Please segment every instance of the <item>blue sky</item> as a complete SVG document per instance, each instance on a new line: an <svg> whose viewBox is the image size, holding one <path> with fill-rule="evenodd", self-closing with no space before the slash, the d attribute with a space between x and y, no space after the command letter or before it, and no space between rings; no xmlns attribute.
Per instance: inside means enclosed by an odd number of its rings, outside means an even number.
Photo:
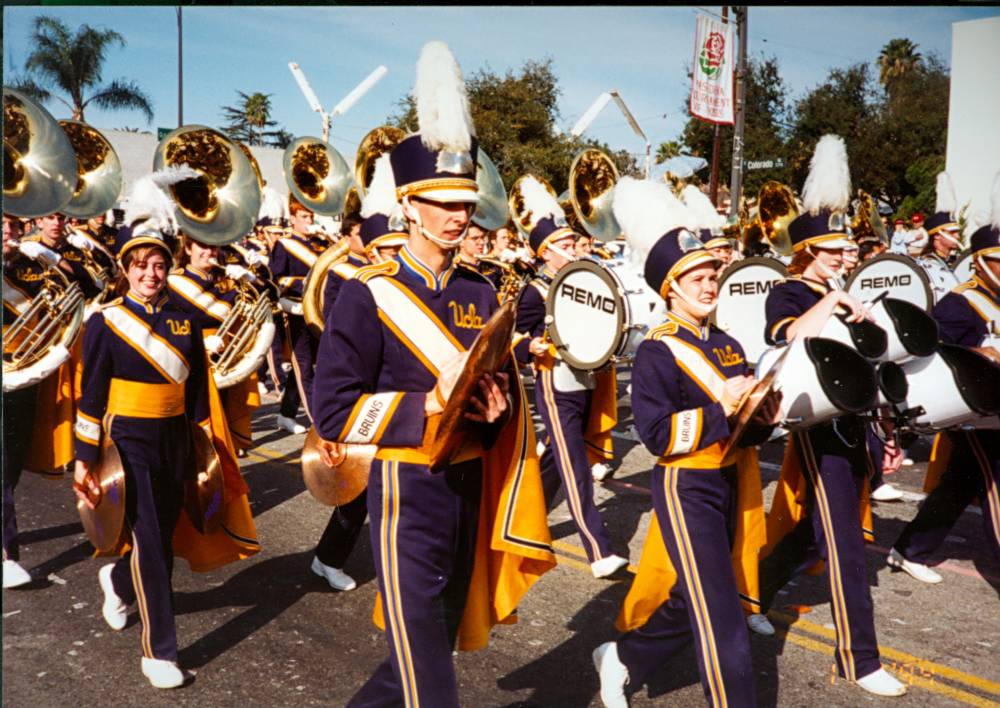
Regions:
<svg viewBox="0 0 1000 708"><path fill-rule="evenodd" d="M499 73L520 67L525 60L551 58L562 89L560 125L567 130L603 90L618 89L653 144L676 137L687 118L683 109L688 88L684 68L692 56L696 8L608 7L425 7L391 8L188 7L184 8L184 122L220 125L222 105L235 103L236 91L271 93L275 119L295 135L320 134L320 119L309 109L286 65L297 60L328 110L380 63L390 71L351 111L334 122L331 142L351 161L359 138L395 111L395 102L413 86L415 61L424 42L439 38L450 44L467 76L483 66ZM750 7L748 53L777 56L793 99L821 81L829 69L876 57L883 44L895 37L909 37L924 54L934 52L950 62L951 23L999 15L1000 7ZM137 81L153 98L155 118L150 126L139 113L88 111L87 120L100 128L175 126L177 121L176 18L174 7L5 7L3 13L4 77L23 68L33 18L42 13L56 16L73 27L83 23L114 28L126 37L129 46L109 52L103 79L122 77ZM588 133L618 149L640 152L643 147L611 104L596 119ZM57 117L69 117L61 103L48 105ZM706 11L719 12L719 6L702 6Z"/></svg>

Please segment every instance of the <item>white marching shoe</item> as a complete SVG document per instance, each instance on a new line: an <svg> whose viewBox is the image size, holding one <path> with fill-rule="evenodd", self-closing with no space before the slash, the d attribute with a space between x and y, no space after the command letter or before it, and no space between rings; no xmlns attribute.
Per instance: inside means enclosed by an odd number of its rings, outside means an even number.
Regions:
<svg viewBox="0 0 1000 708"><path fill-rule="evenodd" d="M353 578L341 570L325 564L321 562L318 558L314 557L311 566L312 572L318 576L324 578L333 589L341 591L349 591L356 588L356 583Z"/></svg>
<svg viewBox="0 0 1000 708"><path fill-rule="evenodd" d="M615 555L611 555L591 563L591 569L595 578L604 578L613 575L614 573L628 565L628 559Z"/></svg>
<svg viewBox="0 0 1000 708"><path fill-rule="evenodd" d="M141 661L142 674L147 678L153 687L163 689L177 688L183 685L185 678L184 674L175 661L143 657Z"/></svg>
<svg viewBox="0 0 1000 708"><path fill-rule="evenodd" d="M596 481L600 482L611 476L613 471L610 466L601 462L593 464L591 468L592 477Z"/></svg>
<svg viewBox="0 0 1000 708"><path fill-rule="evenodd" d="M104 601L102 607L102 614L109 627L116 632L123 629L127 622L127 607L120 597L115 593L112 580L112 570L115 564L108 564L99 569L98 578L100 587L104 594Z"/></svg>
<svg viewBox="0 0 1000 708"><path fill-rule="evenodd" d="M279 414L276 418L277 426L293 434L302 434L308 430L293 418L284 416Z"/></svg>
<svg viewBox="0 0 1000 708"><path fill-rule="evenodd" d="M907 691L906 686L890 674L880 667L879 669L863 677L856 680L857 685L872 694L882 696L891 697L904 695Z"/></svg>
<svg viewBox="0 0 1000 708"><path fill-rule="evenodd" d="M943 581L943 577L938 573L927 566L922 564L907 560L893 547L887 557L887 565L892 568L904 571L912 577L925 583L932 584L936 584Z"/></svg>
<svg viewBox="0 0 1000 708"><path fill-rule="evenodd" d="M598 673L600 681L600 695L602 702L606 708L628 708L628 700L625 694L625 686L629 683L628 668L622 663L618 655L616 642L606 642L597 647L592 654L593 661Z"/></svg>
<svg viewBox="0 0 1000 708"><path fill-rule="evenodd" d="M775 633L775 628L764 614L754 613L746 617L747 624L750 630L760 635L767 636L773 636Z"/></svg>
<svg viewBox="0 0 1000 708"><path fill-rule="evenodd" d="M3 561L3 589L19 587L32 582L32 578L29 572L15 560L9 559Z"/></svg>
<svg viewBox="0 0 1000 708"><path fill-rule="evenodd" d="M892 485L888 483L884 483L870 493L871 499L881 502L901 500L904 496L902 491L896 488Z"/></svg>

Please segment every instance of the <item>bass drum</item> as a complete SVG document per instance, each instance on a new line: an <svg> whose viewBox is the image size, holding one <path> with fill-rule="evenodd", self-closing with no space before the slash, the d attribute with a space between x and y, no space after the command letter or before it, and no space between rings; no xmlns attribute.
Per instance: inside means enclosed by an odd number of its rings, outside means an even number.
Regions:
<svg viewBox="0 0 1000 708"><path fill-rule="evenodd" d="M785 277L786 267L778 260L765 257L749 257L727 268L722 274L719 285L718 304L712 316L713 324L737 340L743 348L747 362L754 365L759 361L761 355L768 347L764 337L766 326L765 302L772 286Z"/></svg>
<svg viewBox="0 0 1000 708"><path fill-rule="evenodd" d="M952 271L960 284L969 281L973 276L973 260L971 250L966 250L959 255L952 266Z"/></svg>
<svg viewBox="0 0 1000 708"><path fill-rule="evenodd" d="M862 301L871 301L887 291L895 298L909 302L926 311L932 307L935 301L930 281L924 269L909 257L895 254L882 254L859 265L852 273L846 282L845 289L849 294Z"/></svg>
<svg viewBox="0 0 1000 708"><path fill-rule="evenodd" d="M600 263L590 260L577 260L562 268L552 281L546 301L546 322L549 336L555 345L561 359L577 370L596 370L616 361L630 359L651 326L663 321L665 314L664 302L647 287L641 275L625 264Z"/></svg>

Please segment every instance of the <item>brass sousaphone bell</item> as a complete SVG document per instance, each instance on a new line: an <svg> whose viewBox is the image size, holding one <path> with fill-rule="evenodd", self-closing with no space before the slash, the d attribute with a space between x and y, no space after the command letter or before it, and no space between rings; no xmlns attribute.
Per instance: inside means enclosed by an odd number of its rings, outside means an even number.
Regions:
<svg viewBox="0 0 1000 708"><path fill-rule="evenodd" d="M477 153L477 169L476 178L478 190L478 202L472 220L482 228L488 231L498 229L506 224L508 217L508 198L499 171L484 150L480 147Z"/></svg>
<svg viewBox="0 0 1000 708"><path fill-rule="evenodd" d="M516 180L511 189L508 198L508 207L516 228L524 243L530 243L529 237L532 226L532 213L525 208L522 190L522 184L528 177L532 176L558 201L558 197L553 187L543 178L535 175L523 175Z"/></svg>
<svg viewBox="0 0 1000 708"><path fill-rule="evenodd" d="M792 252L792 244L788 229L789 224L798 216L799 212L794 194L790 188L780 182L769 180L761 187L758 197L756 222L760 229L764 238L777 253L783 256L789 256Z"/></svg>
<svg viewBox="0 0 1000 708"><path fill-rule="evenodd" d="M373 177L377 160L384 154L388 153L405 138L406 134L402 129L392 126L381 126L375 128L365 135L358 147L354 165L354 180L357 187L358 193L362 200L367 195L367 191Z"/></svg>
<svg viewBox="0 0 1000 708"><path fill-rule="evenodd" d="M872 196L863 190L859 189L855 207L854 215L851 222L851 230L854 240L859 243L863 241L876 241L884 245L889 245L889 238L876 206L875 201Z"/></svg>
<svg viewBox="0 0 1000 708"><path fill-rule="evenodd" d="M171 197L176 204L176 217L183 232L200 243L212 245L225 245L239 240L251 231L256 223L261 201L261 192L257 176L251 163L238 145L218 131L202 125L187 125L170 132L157 146L154 156L153 170L158 171L167 167L186 165L199 173L198 177L182 180L170 186Z"/></svg>
<svg viewBox="0 0 1000 708"><path fill-rule="evenodd" d="M5 86L3 90L4 181L3 208L5 213L24 218L35 218L62 211L73 196L76 185L77 166L74 152L67 135L48 111L21 91Z"/></svg>
<svg viewBox="0 0 1000 708"><path fill-rule="evenodd" d="M578 222L588 234L598 241L607 242L614 241L621 233L621 228L614 216L612 205L615 186L619 178L619 173L612 159L601 151L594 149L586 149L577 155L571 165L568 184L568 196Z"/></svg>
<svg viewBox="0 0 1000 708"><path fill-rule="evenodd" d="M60 210L68 216L83 219L87 219L103 214L117 202L122 186L122 170L119 158L111 144L103 134L88 124L73 120L60 120L59 124L65 132L74 151L76 160L76 182L72 199Z"/></svg>
<svg viewBox="0 0 1000 708"><path fill-rule="evenodd" d="M286 181L293 197L315 214L331 216L341 213L347 193L352 184L352 172L345 160L335 148L318 138L310 137L301 137L292 142L284 151L282 164Z"/></svg>

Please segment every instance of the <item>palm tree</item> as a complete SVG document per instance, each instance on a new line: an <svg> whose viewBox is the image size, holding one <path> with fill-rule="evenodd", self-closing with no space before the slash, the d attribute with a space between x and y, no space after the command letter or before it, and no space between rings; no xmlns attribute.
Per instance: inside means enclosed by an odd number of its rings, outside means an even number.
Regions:
<svg viewBox="0 0 1000 708"><path fill-rule="evenodd" d="M271 111L271 94L265 94L258 92L248 94L237 90L239 101L235 106L222 106L225 119L230 122L223 129L230 137L255 146L264 144L264 138L274 138L279 131L264 129L273 128L278 124L270 117Z"/></svg>
<svg viewBox="0 0 1000 708"><path fill-rule="evenodd" d="M669 159L680 155L684 147L682 143L676 140L661 142L657 149L655 159L655 164L661 164Z"/></svg>
<svg viewBox="0 0 1000 708"><path fill-rule="evenodd" d="M64 22L49 16L40 16L35 19L31 41L34 48L24 64L29 76L16 82L16 86L41 101L53 98L62 102L71 110L73 119L83 121L85 108L91 104L109 110L135 109L144 113L148 124L153 120L152 104L149 98L134 82L119 78L101 86L102 69L108 49L115 45L125 48L126 42L123 36L116 31L97 28L84 24L73 34ZM54 88L66 94L66 98L51 93Z"/></svg>
<svg viewBox="0 0 1000 708"><path fill-rule="evenodd" d="M880 83L888 90L892 83L919 67L922 62L922 55L916 51L917 45L907 38L897 38L889 41L883 48L877 60L880 72Z"/></svg>

